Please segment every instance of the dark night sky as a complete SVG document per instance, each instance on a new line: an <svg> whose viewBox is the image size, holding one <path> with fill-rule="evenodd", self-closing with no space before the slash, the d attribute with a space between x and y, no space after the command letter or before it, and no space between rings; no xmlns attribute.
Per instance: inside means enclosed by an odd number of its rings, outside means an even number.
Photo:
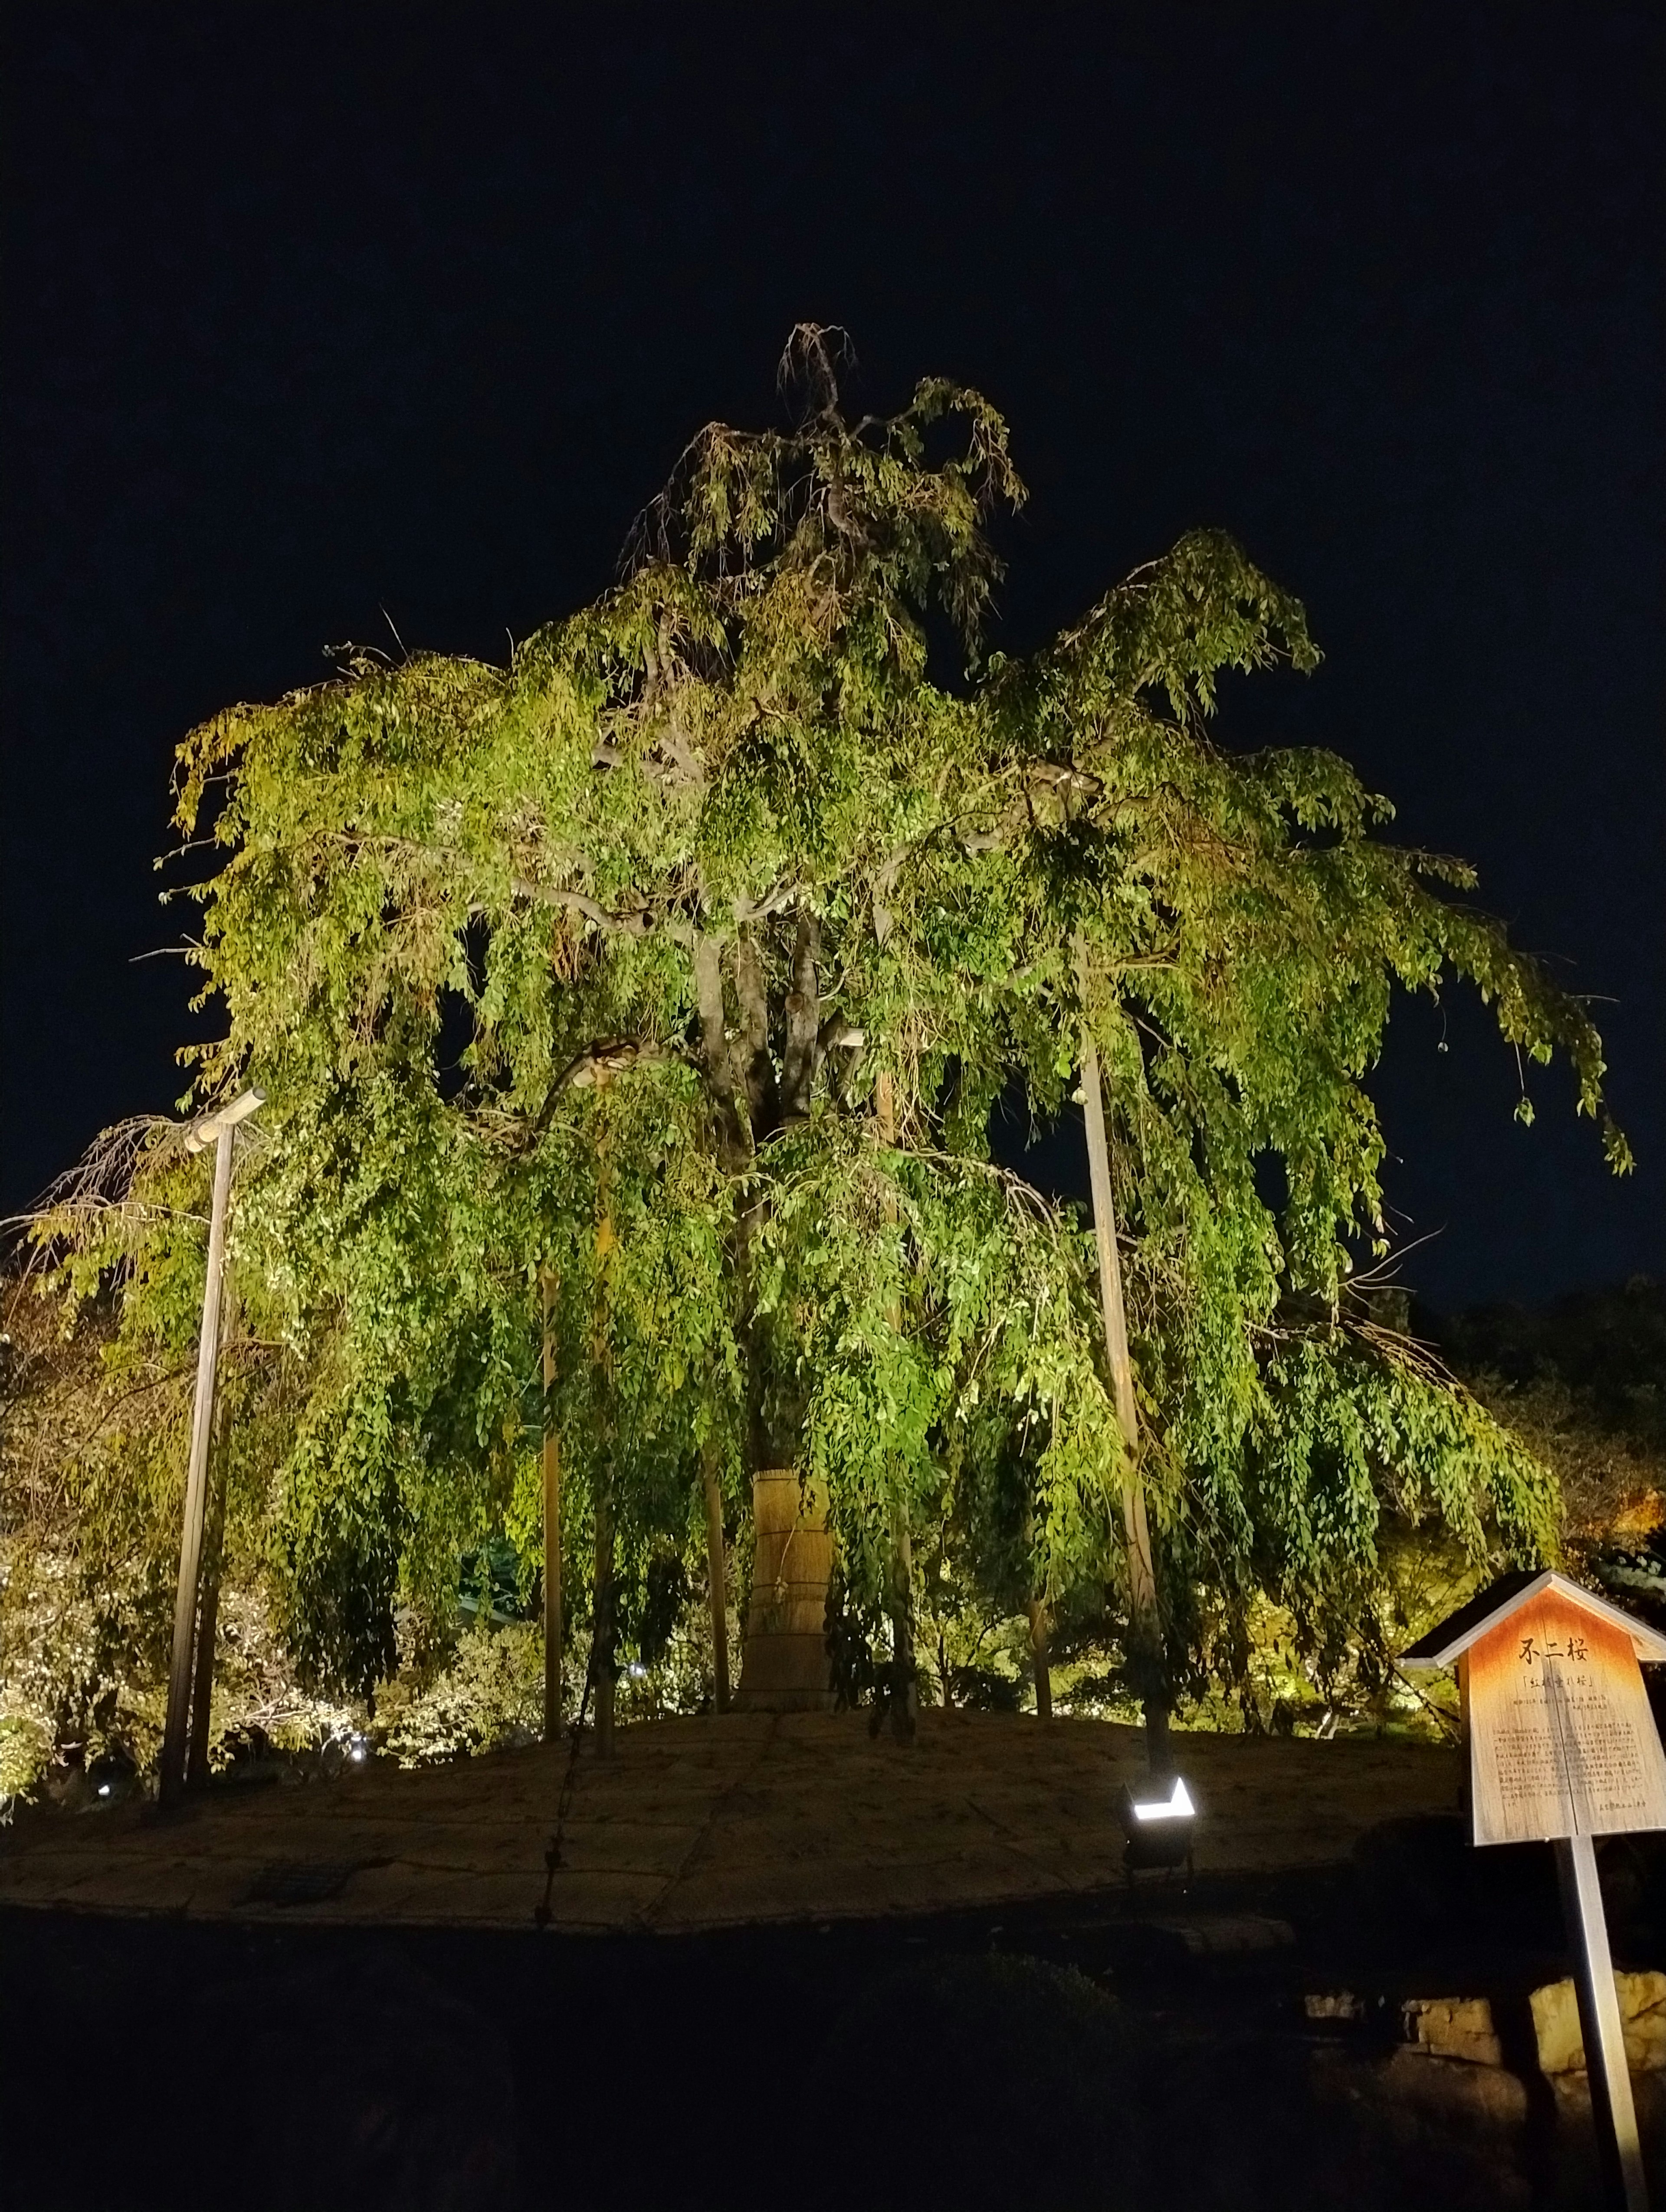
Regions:
<svg viewBox="0 0 1666 2212"><path fill-rule="evenodd" d="M3 1212L23 1206L103 1122L173 1103L172 1048L195 1030L178 961L131 962L183 926L155 903L173 744L216 706L316 678L326 641L385 639L485 653L605 587L629 523L701 422L772 419L774 360L795 319L842 321L856 340L864 404L891 404L926 370L975 381L1007 413L1034 500L1012 532L1003 643L1025 648L1195 522L1222 523L1306 602L1328 660L1315 679L1260 679L1227 695L1224 742L1325 741L1400 804L1398 833L1477 861L1484 901L1603 1005L1616 1108L1639 1152L1639 1173L1615 1185L1560 1076L1535 1074L1537 1126L1514 1123L1515 1065L1471 1008L1402 1008L1380 1079L1403 1233L1442 1232L1408 1259L1407 1277L1444 1306L1666 1272L1666 935L1662 915L1662 35L1654 9L1370 8L643 10L340 6L11 10L5 74Z"/></svg>

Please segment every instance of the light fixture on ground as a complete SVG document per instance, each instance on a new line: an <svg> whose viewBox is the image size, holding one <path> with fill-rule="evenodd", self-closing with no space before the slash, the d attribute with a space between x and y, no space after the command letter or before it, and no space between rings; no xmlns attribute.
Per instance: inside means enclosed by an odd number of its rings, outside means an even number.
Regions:
<svg viewBox="0 0 1666 2212"><path fill-rule="evenodd" d="M1118 1811L1126 1838L1124 1864L1128 1871L1174 1868L1190 1861L1197 1815L1196 1808L1184 1779L1175 1775L1164 1792L1164 1783L1153 1778L1123 1786L1118 1796Z"/></svg>

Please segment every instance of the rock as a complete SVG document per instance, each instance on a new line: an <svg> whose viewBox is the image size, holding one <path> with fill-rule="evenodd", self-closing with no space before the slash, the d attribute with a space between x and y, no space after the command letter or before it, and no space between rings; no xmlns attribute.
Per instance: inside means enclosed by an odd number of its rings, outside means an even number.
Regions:
<svg viewBox="0 0 1666 2212"><path fill-rule="evenodd" d="M1195 1956L1227 1955L1277 1948L1294 1944L1294 1928L1286 1920L1252 1913L1193 1915L1183 1919L1153 1921L1152 1926L1178 1939L1189 1954Z"/></svg>
<svg viewBox="0 0 1666 2212"><path fill-rule="evenodd" d="M1455 2212L1529 2212L1565 2201L1540 2192L1535 2171L1535 2146L1528 2137L1531 2100L1521 2078L1502 2068L1436 2057L1426 2045L1403 2045L1385 2057L1338 2041L1314 2051L1308 2075L1318 2127L1307 2127L1322 2146L1329 2129L1334 2142L1324 2196L1292 2194L1292 2202L1334 2207L1435 2207ZM1292 2180L1302 2168L1293 2158L1289 2169Z"/></svg>
<svg viewBox="0 0 1666 2212"><path fill-rule="evenodd" d="M1648 1972L1615 1974L1627 2063L1633 2073L1666 2070L1666 1973ZM1530 2000L1541 2069L1547 2076L1584 2070L1585 2062L1575 1984L1569 1978L1533 1990Z"/></svg>
<svg viewBox="0 0 1666 2212"><path fill-rule="evenodd" d="M1505 2063L1501 2043L1494 2027L1490 2001L1483 1997L1408 2000L1402 2008L1408 2039L1431 2055L1500 2068Z"/></svg>
<svg viewBox="0 0 1666 2212"><path fill-rule="evenodd" d="M1312 2021L1332 2020L1359 2021L1366 2018L1367 2008L1365 2000L1351 1991L1330 1993L1309 1993L1304 1996L1304 2016Z"/></svg>
<svg viewBox="0 0 1666 2212"><path fill-rule="evenodd" d="M1420 2117L1425 2122L1513 2130L1525 2121L1529 2107L1528 2090L1519 2077L1494 2064L1481 2066L1459 2064L1431 2051L1426 2057L1417 2050L1403 2047L1391 2053L1380 2069L1378 2079L1386 2100Z"/></svg>

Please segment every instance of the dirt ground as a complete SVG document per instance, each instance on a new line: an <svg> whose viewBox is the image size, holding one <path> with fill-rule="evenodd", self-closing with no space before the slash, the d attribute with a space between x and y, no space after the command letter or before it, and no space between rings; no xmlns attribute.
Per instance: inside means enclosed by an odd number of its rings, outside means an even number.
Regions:
<svg viewBox="0 0 1666 2212"><path fill-rule="evenodd" d="M561 1864L547 1887L550 1922L570 1929L690 1931L750 1923L945 1912L999 1902L1086 1893L1121 1879L1123 1837L1115 1813L1118 1788L1144 1771L1139 1732L1096 1722L926 1711L912 1747L869 1735L865 1715L757 1715L644 1723L618 1731L614 1759L599 1765L587 1739L562 1832ZM222 1783L168 1820L139 1804L25 1818L0 1837L0 1903L87 1911L381 1925L526 1927L546 1897L546 1856L569 1771L568 1751L538 1747L408 1773L381 1765L291 1786ZM1401 1741L1257 1739L1198 1734L1179 1739L1179 1763L1200 1808L1195 1862L1200 1875L1240 1875L1344 1863L1361 1834L1388 1819L1456 1811L1461 1773L1456 1753Z"/></svg>

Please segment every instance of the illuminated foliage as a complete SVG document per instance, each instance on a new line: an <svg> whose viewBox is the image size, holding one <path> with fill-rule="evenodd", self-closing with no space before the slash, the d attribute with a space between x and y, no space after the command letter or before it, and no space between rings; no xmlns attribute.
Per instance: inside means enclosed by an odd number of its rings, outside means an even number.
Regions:
<svg viewBox="0 0 1666 2212"><path fill-rule="evenodd" d="M253 1079L269 1099L242 1173L234 1240L271 1480L258 1511L297 1640L320 1672L369 1681L388 1660L394 1596L447 1603L459 1550L503 1527L536 1559L540 1271L556 1282L557 1421L575 1514L605 1488L617 1504L628 1627L693 1526L702 1454L716 1457L738 1518L749 1466L791 1463L826 1478L852 1599L879 1594L894 1509L952 1535L956 1570L1006 1605L1116 1602L1122 1467L1085 1226L990 1160L990 1110L1017 1090L1043 1123L1068 1106L1085 1019L1104 1062L1152 1493L1177 1650L1212 1609L1268 1592L1333 1642L1359 1612L1384 1511L1437 1515L1471 1548L1535 1553L1554 1538L1546 1473L1411 1346L1369 1325L1346 1287L1356 1248L1387 1250L1378 1181L1383 1145L1367 1088L1394 992L1468 977L1521 1052L1572 1060L1584 1111L1601 1114L1601 1048L1584 1011L1465 904L1466 871L1381 839L1389 810L1330 752L1225 753L1208 735L1221 672L1317 663L1301 610L1219 533L1189 535L1030 660L980 657L998 568L986 524L1023 497L1000 417L974 392L929 380L896 417L848 422L839 410L833 340L806 329L788 349L802 411L790 433L702 432L639 527L619 586L518 647L509 665L356 654L323 686L216 716L179 750L179 825L216 847L196 959L226 1024L197 1070L201 1098ZM124 1261L124 1344L187 1343L201 1277L200 1223L161 1201L204 1172L156 1150L121 1206L70 1222L78 1284ZM932 623L959 639L966 681L935 680ZM882 1073L897 1101L893 1142L872 1110Z"/></svg>

